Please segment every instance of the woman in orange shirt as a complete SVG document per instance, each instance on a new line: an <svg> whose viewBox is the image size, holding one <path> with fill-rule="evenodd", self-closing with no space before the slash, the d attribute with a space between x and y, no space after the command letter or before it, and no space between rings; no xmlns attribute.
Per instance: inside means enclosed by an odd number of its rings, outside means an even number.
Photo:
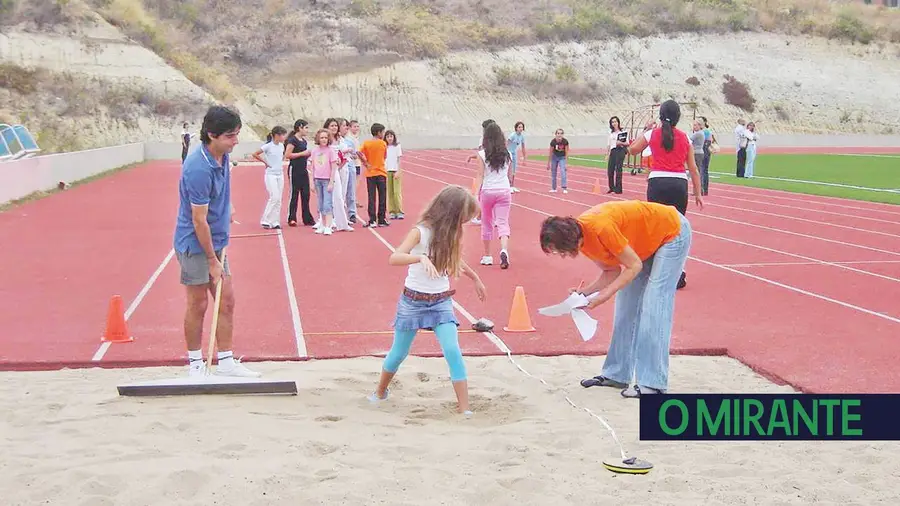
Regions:
<svg viewBox="0 0 900 506"><path fill-rule="evenodd" d="M541 248L545 253L574 258L581 253L596 263L601 269L600 275L588 285L573 290L592 298L586 309L591 309L615 297L615 314L611 343L601 374L581 382L583 387L602 386L621 388L624 397L639 397L643 394L665 392L668 385L668 360L676 287L688 255L692 239L692 230L689 221L672 206L635 200L631 201L612 201L595 206L576 218L556 216L550 217L543 222L540 235ZM633 388L628 388L633 377L637 380Z"/></svg>

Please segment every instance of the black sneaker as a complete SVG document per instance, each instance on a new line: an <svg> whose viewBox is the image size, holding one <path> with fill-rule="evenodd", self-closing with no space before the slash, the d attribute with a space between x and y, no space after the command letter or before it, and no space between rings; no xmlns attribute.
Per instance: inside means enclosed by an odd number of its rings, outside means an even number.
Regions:
<svg viewBox="0 0 900 506"><path fill-rule="evenodd" d="M391 225L386 221L381 221L383 222L378 222L377 226L378 225L380 227L387 227Z"/></svg>
<svg viewBox="0 0 900 506"><path fill-rule="evenodd" d="M351 216L350 218L349 216L348 222L351 224L356 224L358 220L357 220L356 216Z"/></svg>
<svg viewBox="0 0 900 506"><path fill-rule="evenodd" d="M686 275L683 271L677 285L677 289L681 289L685 287L686 285Z"/></svg>

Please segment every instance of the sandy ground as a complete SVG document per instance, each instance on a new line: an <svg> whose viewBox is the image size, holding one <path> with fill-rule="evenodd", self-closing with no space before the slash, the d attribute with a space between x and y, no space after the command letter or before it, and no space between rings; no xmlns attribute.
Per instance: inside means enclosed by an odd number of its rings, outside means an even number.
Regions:
<svg viewBox="0 0 900 506"><path fill-rule="evenodd" d="M254 364L271 378L297 379L300 396L201 396L170 398L118 398L115 385L133 380L164 378L183 373L179 368L2 373L0 384L3 414L0 418L0 485L4 505L266 505L270 504L389 505L710 504L898 504L899 444L874 443L655 443L638 441L638 401L622 399L617 390L578 387L578 379L597 374L602 357L516 358L525 369L549 382L553 390L522 374L505 358L468 358L475 418L466 420L452 412L452 394L443 360L411 357L400 371L391 401L373 407L364 397L376 382L379 358ZM672 357L672 390L695 392L786 392L791 388L773 385L742 365L728 358ZM606 416L628 451L654 463L656 468L646 476L615 475L602 468L600 461L619 452L603 426L584 411L572 408L563 398L568 389L574 402Z"/></svg>

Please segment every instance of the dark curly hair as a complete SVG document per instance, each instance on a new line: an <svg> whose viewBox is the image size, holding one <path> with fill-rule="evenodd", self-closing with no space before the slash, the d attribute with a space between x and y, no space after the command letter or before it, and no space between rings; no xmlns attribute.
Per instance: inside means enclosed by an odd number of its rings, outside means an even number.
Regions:
<svg viewBox="0 0 900 506"><path fill-rule="evenodd" d="M540 243L542 251L546 254L559 253L569 255L577 255L583 238L583 231L578 221L573 217L552 216L545 219L541 225L540 236Z"/></svg>

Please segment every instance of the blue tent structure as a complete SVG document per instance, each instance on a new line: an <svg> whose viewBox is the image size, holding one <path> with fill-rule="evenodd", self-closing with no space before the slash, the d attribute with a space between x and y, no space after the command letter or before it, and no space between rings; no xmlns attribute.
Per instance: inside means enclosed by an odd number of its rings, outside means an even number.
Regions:
<svg viewBox="0 0 900 506"><path fill-rule="evenodd" d="M29 157L41 151L33 136L24 125L19 125L12 126L7 124L0 124L0 161L13 160Z"/></svg>

